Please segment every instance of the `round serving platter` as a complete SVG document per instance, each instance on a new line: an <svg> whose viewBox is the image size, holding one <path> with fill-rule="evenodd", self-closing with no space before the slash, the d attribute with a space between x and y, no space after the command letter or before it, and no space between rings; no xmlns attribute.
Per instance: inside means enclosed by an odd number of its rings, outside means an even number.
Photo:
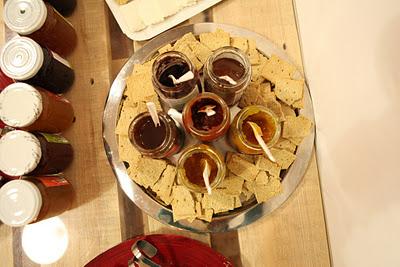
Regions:
<svg viewBox="0 0 400 267"><path fill-rule="evenodd" d="M263 216L269 214L283 204L296 189L303 177L307 168L312 154L315 134L314 128L298 147L296 153L296 159L289 169L285 172L282 182L283 192L264 203L249 205L232 211L223 215L217 215L210 223L197 219L191 223L185 220L174 222L172 210L160 204L130 178L123 162L119 160L117 137L115 131L120 109L123 94L126 87L126 79L132 72L135 64L143 63L152 57L162 46L175 41L190 31L195 35L207 32L212 32L218 29L222 29L234 36L240 36L254 39L257 44L257 49L268 57L274 54L288 62L292 62L285 52L274 45L271 41L256 33L236 26L214 23L199 23L172 29L156 37L131 56L121 70L111 86L103 114L103 137L106 154L118 181L125 194L141 209L149 215L161 222L172 226L196 232L220 232L232 230L248 225ZM304 97L304 108L299 112L314 123L314 115L312 103L308 87L305 84Z"/></svg>

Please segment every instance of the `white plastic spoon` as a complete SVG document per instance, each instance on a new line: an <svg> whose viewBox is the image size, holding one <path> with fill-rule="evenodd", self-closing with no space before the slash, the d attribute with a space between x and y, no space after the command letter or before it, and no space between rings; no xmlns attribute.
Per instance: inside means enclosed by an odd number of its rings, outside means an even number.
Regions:
<svg viewBox="0 0 400 267"><path fill-rule="evenodd" d="M229 76L225 75L223 76L219 76L218 78L226 81L232 85L237 85L237 82Z"/></svg>
<svg viewBox="0 0 400 267"><path fill-rule="evenodd" d="M214 105L207 105L198 110L199 113L206 113L206 115L210 117L211 116L212 116L216 114L216 111L213 109L217 107Z"/></svg>
<svg viewBox="0 0 400 267"><path fill-rule="evenodd" d="M276 163L276 160L269 149L264 140L262 137L263 135L261 128L256 123L247 121L249 122L247 122L251 127L252 129L257 141L265 153L271 161Z"/></svg>
<svg viewBox="0 0 400 267"><path fill-rule="evenodd" d="M183 75L177 79L172 75L168 75L169 78L172 79L174 85L176 85L193 79L194 77L194 73L191 71L186 72L184 75Z"/></svg>
<svg viewBox="0 0 400 267"><path fill-rule="evenodd" d="M148 111L149 112L155 126L156 127L161 126L159 119L157 110L156 106L154 102L147 102L146 104Z"/></svg>
<svg viewBox="0 0 400 267"><path fill-rule="evenodd" d="M204 166L203 175L203 179L207 189L208 194L211 195L212 191L209 181L209 179L211 172L210 167L207 160L204 160Z"/></svg>

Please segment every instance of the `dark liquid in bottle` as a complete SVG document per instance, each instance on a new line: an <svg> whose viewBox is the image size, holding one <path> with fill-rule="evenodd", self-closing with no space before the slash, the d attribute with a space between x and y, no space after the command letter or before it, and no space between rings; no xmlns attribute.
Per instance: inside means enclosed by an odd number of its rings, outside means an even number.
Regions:
<svg viewBox="0 0 400 267"><path fill-rule="evenodd" d="M216 101L212 99L203 98L196 102L191 108L193 125L197 129L206 131L218 126L223 122L223 110L220 104ZM207 113L203 112L198 112L202 110L203 110L208 106L216 106L211 110L213 110L217 113L211 116L207 116Z"/></svg>
<svg viewBox="0 0 400 267"><path fill-rule="evenodd" d="M28 80L26 82L43 88L56 94L59 94L64 92L72 86L74 79L74 71L69 67L59 61L53 57L52 53L48 49L42 48L44 56L44 61L39 71L35 76Z"/></svg>
<svg viewBox="0 0 400 267"><path fill-rule="evenodd" d="M71 163L73 159L73 150L71 144L67 143L63 143L51 141L48 141L43 135L39 133L35 133L35 135L38 139L40 143L42 154L41 160L38 165L33 172L30 173L30 175L52 174L59 173L66 169Z"/></svg>
<svg viewBox="0 0 400 267"><path fill-rule="evenodd" d="M258 113L248 116L243 122L242 127L242 132L244 133L246 140L254 145L258 145L258 143L256 139L253 131L249 123L246 122L254 122L261 128L263 135L262 137L266 144L267 143L272 139L274 135L276 130L274 122L272 118L267 114L262 112L258 112Z"/></svg>
<svg viewBox="0 0 400 267"><path fill-rule="evenodd" d="M244 67L241 63L236 60L229 58L222 58L215 60L212 64L212 70L216 76L220 77L221 76L228 76L234 80L237 81L241 78L242 78L245 72L245 68ZM229 82L223 79L217 79L223 84L230 84Z"/></svg>
<svg viewBox="0 0 400 267"><path fill-rule="evenodd" d="M68 16L71 15L74 10L76 6L76 0L46 0L46 2L50 3L56 10L64 16Z"/></svg>
<svg viewBox="0 0 400 267"><path fill-rule="evenodd" d="M218 167L214 160L211 157L204 153L195 153L185 160L184 167L186 176L190 183L197 185L201 187L206 187L203 178L203 173L205 166L205 161L207 161L209 165L210 169L210 175L209 179L210 185L215 180L218 171Z"/></svg>
<svg viewBox="0 0 400 267"><path fill-rule="evenodd" d="M137 124L134 130L134 136L136 143L143 147L143 148L151 150L151 149L155 149L161 145L162 145L166 137L166 126L163 121L160 120L160 126L156 127L153 122L150 116L148 116L141 119Z"/></svg>

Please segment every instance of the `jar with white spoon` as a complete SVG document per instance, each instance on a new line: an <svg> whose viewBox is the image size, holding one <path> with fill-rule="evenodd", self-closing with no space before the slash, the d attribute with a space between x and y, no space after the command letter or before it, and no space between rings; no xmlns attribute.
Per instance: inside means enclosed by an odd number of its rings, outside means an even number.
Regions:
<svg viewBox="0 0 400 267"><path fill-rule="evenodd" d="M218 49L209 57L204 67L204 82L205 90L216 94L223 98L229 107L235 105L240 99L244 91L249 84L251 79L251 64L246 54L240 50L234 47L227 46Z"/></svg>
<svg viewBox="0 0 400 267"><path fill-rule="evenodd" d="M165 109L173 108L179 111L181 111L186 103L198 95L199 93L198 85L199 81L199 75L198 71L186 55L175 51L171 51L159 55L154 62L152 68L152 79L153 85Z"/></svg>

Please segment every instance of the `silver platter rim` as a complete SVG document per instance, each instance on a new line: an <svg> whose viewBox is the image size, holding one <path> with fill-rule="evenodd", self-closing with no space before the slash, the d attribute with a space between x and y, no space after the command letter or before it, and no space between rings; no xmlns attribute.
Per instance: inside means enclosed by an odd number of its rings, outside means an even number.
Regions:
<svg viewBox="0 0 400 267"><path fill-rule="evenodd" d="M213 218L211 223L196 219L194 222L182 221L174 222L171 210L164 207L150 196L128 176L125 165L119 160L117 140L115 130L121 101L126 85L126 79L132 72L134 65L145 61L161 47L175 41L188 32L192 32L196 35L221 29L228 32L233 36L240 36L254 39L259 50L267 56L274 54L289 62L293 62L288 56L271 41L259 34L237 26L215 23L198 23L172 29L156 37L132 55L125 65L124 65L112 84L105 106L103 116L103 139L105 151L108 159L121 188L128 197L132 201L143 211L155 219L165 224L198 233L223 232L237 229L250 224L263 216L270 214L284 203L296 189L300 183L308 167L313 151L315 132L314 126L310 135L306 137L298 148L296 154L297 158L286 173L282 182L283 193L264 203L258 204L238 212L224 216ZM312 120L315 126L313 106L309 90L306 85L304 92L304 107L300 113Z"/></svg>

